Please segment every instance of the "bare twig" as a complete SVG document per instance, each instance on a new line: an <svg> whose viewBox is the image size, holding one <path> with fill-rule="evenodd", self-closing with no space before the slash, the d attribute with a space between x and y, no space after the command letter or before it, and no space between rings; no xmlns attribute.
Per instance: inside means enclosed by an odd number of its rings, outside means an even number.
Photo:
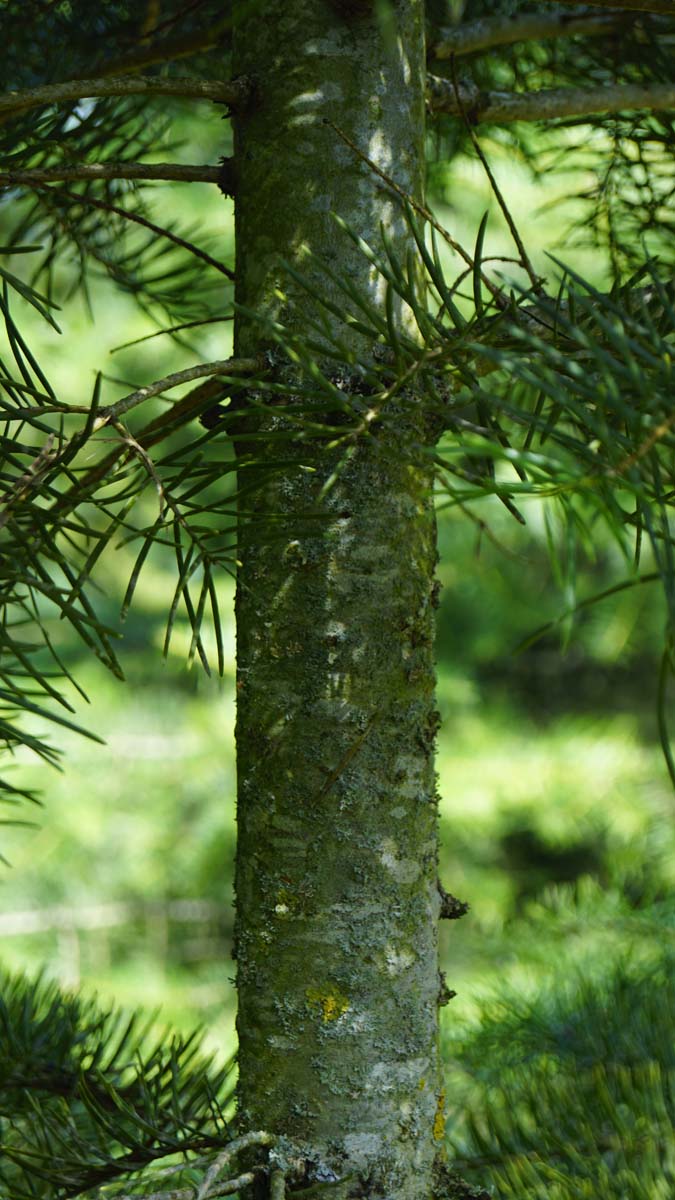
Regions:
<svg viewBox="0 0 675 1200"><path fill-rule="evenodd" d="M190 77L177 78L134 76L113 76L72 80L21 91L9 91L0 96L0 120L42 106L67 103L79 99L143 94L151 96L173 96L208 100L235 106L245 101L249 94L250 86L246 78L229 81L213 81Z"/></svg>
<svg viewBox="0 0 675 1200"><path fill-rule="evenodd" d="M240 1192L247 1188L256 1181L256 1177L260 1172L261 1168L254 1168L253 1170L242 1173L238 1177L216 1183L213 1189L206 1194L205 1200L215 1200L215 1198Z"/></svg>
<svg viewBox="0 0 675 1200"><path fill-rule="evenodd" d="M217 1156L205 1174L196 1196L196 1200L206 1200L207 1196L226 1194L225 1188L229 1182L215 1186L218 1179L229 1167L233 1158L243 1150L255 1146L267 1147L274 1143L274 1136L265 1131L253 1131L233 1141ZM255 1174L251 1173L251 1182Z"/></svg>
<svg viewBox="0 0 675 1200"><path fill-rule="evenodd" d="M218 323L233 320L233 314L225 314L227 315L202 318L165 328L160 329L151 334L136 338L112 348L109 352L112 354L160 336L169 335L188 329L200 327L206 325Z"/></svg>
<svg viewBox="0 0 675 1200"><path fill-rule="evenodd" d="M415 211L431 224L457 254L461 256L468 265L473 266L473 260L460 244L456 242L425 206L419 203L388 174L384 171L366 154L358 147L351 137L328 118L324 118L325 123L330 126L342 141L351 148L356 155L372 169L400 198L405 200L413 207Z"/></svg>
<svg viewBox="0 0 675 1200"><path fill-rule="evenodd" d="M111 405L100 408L91 426L92 433L115 421L148 399L198 378L247 374L266 369L264 360L256 358L232 358L208 363L196 364L155 381L130 393ZM91 410L87 405L55 405L46 406L31 406L30 411L31 416L59 413L66 415L89 414ZM18 410L15 415L9 411L3 416L3 420L25 420L25 414Z"/></svg>
<svg viewBox="0 0 675 1200"><path fill-rule="evenodd" d="M119 418L148 399L182 384L198 379L211 376L249 374L261 370L261 360L254 358L232 358L199 364L174 373L136 390L111 405L100 409L92 428L96 430Z"/></svg>
<svg viewBox="0 0 675 1200"><path fill-rule="evenodd" d="M129 447L133 454L137 456L155 485L158 496L159 516L163 516L167 501L162 482L155 469L152 459L143 446L134 438L126 427L121 422L115 421L113 426L121 436L123 446ZM172 510L179 519L182 518L176 506L172 504Z"/></svg>
<svg viewBox="0 0 675 1200"><path fill-rule="evenodd" d="M185 1188L157 1191L150 1193L144 1191L115 1196L115 1200L195 1200L195 1193L193 1185ZM255 1182L258 1172L254 1170L244 1173L233 1179L228 1180L216 1185L216 1189L205 1193L205 1200L217 1200L217 1197L231 1195Z"/></svg>
<svg viewBox="0 0 675 1200"><path fill-rule="evenodd" d="M78 203L117 215L139 225L185 249L230 279L234 279L234 272L216 259L192 243L162 226L156 224L140 214L123 208L109 202L98 199L88 194L73 193L59 189L50 189L57 195Z"/></svg>
<svg viewBox="0 0 675 1200"><path fill-rule="evenodd" d="M179 423L183 424L190 419L208 403L222 395L223 387L217 376L213 376L192 390L168 410L152 420L136 435L136 440L146 449L158 443ZM126 450L124 444L120 443L79 479L77 483L60 497L53 511L68 511L98 483L106 477Z"/></svg>
<svg viewBox="0 0 675 1200"><path fill-rule="evenodd" d="M29 465L27 470L13 483L7 502L0 512L0 530L6 525L14 505L24 500L28 494L37 488L52 464L57 455L53 448L54 436L52 432L47 438L45 444Z"/></svg>
<svg viewBox="0 0 675 1200"><path fill-rule="evenodd" d="M153 5L157 11L157 18L156 22L149 31L149 35L156 36L160 33L172 28L178 24L188 15L194 12L208 2L208 0L187 0L187 3L182 3L179 10L159 21L161 5L161 0L148 0L148 6Z"/></svg>
<svg viewBox="0 0 675 1200"><path fill-rule="evenodd" d="M158 21L160 16L161 0L146 0L146 12L140 30L140 40L143 41L151 40L153 35L156 34Z"/></svg>
<svg viewBox="0 0 675 1200"><path fill-rule="evenodd" d="M222 393L217 382L218 376L253 373L265 370L264 360L232 358L207 364L201 364L173 374L135 391L114 404L100 409L91 426L91 433L117 421L120 417L149 398L193 379L207 377L206 382L187 394L167 412L154 419L136 435L136 444L145 450L163 439L168 427L175 427L177 419L186 420L209 400ZM51 510L52 514L70 510L91 488L104 479L116 462L130 448L122 441L55 502ZM61 410L70 413L90 414L88 406L70 406ZM76 433L62 449L61 454L67 453L77 439L82 440L82 433Z"/></svg>
<svg viewBox="0 0 675 1200"><path fill-rule="evenodd" d="M550 89L527 93L516 93L492 91L483 92L471 83L459 83L457 95L451 81L440 77L427 76L427 102L431 111L460 116L462 107L470 123L505 123L515 121L540 121L568 117L582 116L603 112L618 112L644 109L653 110L667 110L675 108L675 84L632 84L603 86L592 88L568 88Z"/></svg>
<svg viewBox="0 0 675 1200"><path fill-rule="evenodd" d="M200 182L219 183L223 168L210 165L188 165L168 163L106 162L104 163L74 164L47 168L31 168L0 172L0 188L24 186L38 186L51 183L120 179L135 180L160 180L184 182Z"/></svg>
<svg viewBox="0 0 675 1200"><path fill-rule="evenodd" d="M615 15L592 13L573 14L559 13L516 13L508 16L485 17L459 25L456 29L445 28L439 31L438 38L429 48L429 60L448 60L453 54L457 57L491 49L497 46L512 44L528 40L548 40L577 35L592 36L602 36L624 26L634 20L629 14L619 13Z"/></svg>

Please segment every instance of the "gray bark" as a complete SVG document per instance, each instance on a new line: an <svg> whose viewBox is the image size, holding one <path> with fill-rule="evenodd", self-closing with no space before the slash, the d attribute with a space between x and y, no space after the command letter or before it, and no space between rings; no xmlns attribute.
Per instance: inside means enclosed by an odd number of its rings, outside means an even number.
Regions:
<svg viewBox="0 0 675 1200"><path fill-rule="evenodd" d="M299 440L284 445L284 456L314 467L269 474L254 501L261 513L276 513L275 523L242 521L237 599L238 719L237 981L239 994L239 1118L242 1128L266 1128L282 1139L273 1155L280 1167L308 1183L346 1181L330 1194L421 1200L434 1194L433 1171L442 1144L444 1100L437 1053L437 1011L442 997L437 962L437 815L434 769L433 577L437 550L428 470L401 452L402 444L428 439L422 412L401 401L345 461ZM408 237L398 202L323 120L327 116L402 187L421 200L424 126L423 15L420 0L400 0L397 34L389 43L369 15L345 15L320 0L271 0L235 30L235 73L257 78L257 102L235 122L237 298L242 305L301 329L317 304L284 274L281 258L292 261L326 292L330 285L305 254L308 247L380 304L382 287L371 266L330 217L335 210L371 244L379 243L381 221L403 256ZM235 334L236 354L258 353L265 340L256 323L239 317ZM257 431L283 428L272 404ZM278 443L262 441L256 453L273 461ZM337 466L337 479L322 499L322 490Z"/></svg>

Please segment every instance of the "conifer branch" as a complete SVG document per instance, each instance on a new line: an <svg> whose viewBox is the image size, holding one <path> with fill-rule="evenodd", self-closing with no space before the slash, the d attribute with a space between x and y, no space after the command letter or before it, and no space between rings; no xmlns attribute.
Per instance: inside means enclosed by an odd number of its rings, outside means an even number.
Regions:
<svg viewBox="0 0 675 1200"><path fill-rule="evenodd" d="M528 276L535 293L541 291L542 280L538 277L532 265L526 248L517 226L505 201L491 167L473 130L467 113L462 101L456 75L455 62L451 59L452 82L459 109L475 151L482 165L514 241L520 257L520 261Z"/></svg>
<svg viewBox="0 0 675 1200"><path fill-rule="evenodd" d="M135 439L142 448L146 450L160 442L172 429L198 415L209 402L221 397L225 387L214 375L184 396L169 409L155 418L137 434ZM56 506L56 511L67 511L75 502L73 497L90 493L92 488L106 478L125 451L125 445L120 442L80 478L75 486L61 496Z"/></svg>
<svg viewBox="0 0 675 1200"><path fill-rule="evenodd" d="M207 380L181 398L167 411L155 418L136 435L135 442L143 452L163 439L168 430L198 414L207 402L222 394L223 387L218 385L220 376L256 374L265 370L268 366L263 358L234 358L201 364L179 371L136 390L111 405L100 408L91 426L92 433L117 422L123 416L146 400L185 383L202 378ZM125 442L120 442L101 460L88 470L71 489L61 495L53 511L65 511L72 507L75 497L84 494L105 478L126 449ZM90 406L72 406L64 410L71 414L91 414ZM74 434L75 440L82 435Z"/></svg>
<svg viewBox="0 0 675 1200"><path fill-rule="evenodd" d="M461 83L456 91L451 80L433 76L427 76L427 100L431 112L460 116L463 109L470 124L522 121L539 121L570 117L578 117L605 112L619 112L637 110L666 110L675 108L675 83L651 84L628 84L590 88L561 88L522 93L482 91L471 83Z"/></svg>
<svg viewBox="0 0 675 1200"><path fill-rule="evenodd" d="M565 4L575 6L585 6L589 5L613 10L617 12L622 11L639 11L675 15L675 2L671 0L559 0ZM550 0L550 2L558 3L558 0Z"/></svg>
<svg viewBox="0 0 675 1200"><path fill-rule="evenodd" d="M233 271L190 241L174 233L170 230L153 222L139 213L123 208L112 203L95 198L88 194L81 194L49 188L48 190L58 197L122 217L145 228L161 237L186 250L232 280L235 276ZM198 321L190 324L199 324Z"/></svg>
<svg viewBox="0 0 675 1200"><path fill-rule="evenodd" d="M110 422L116 420L146 400L182 384L201 378L222 375L250 374L265 368L262 361L256 358L233 358L198 364L174 373L138 389L109 406L100 409L93 427L97 429Z"/></svg>
<svg viewBox="0 0 675 1200"><path fill-rule="evenodd" d="M92 433L109 424L113 423L148 399L186 383L202 378L252 374L266 369L264 358L233 358L198 364L173 373L133 391L112 404L99 408L91 426ZM56 405L32 406L29 411L32 417L56 413L66 415L90 415L91 407L87 405ZM3 420L26 421L26 410L20 409L14 414L4 413ZM184 400L194 400L195 396L191 393ZM158 422L152 421L152 429ZM202 389L195 389L201 394Z"/></svg>
<svg viewBox="0 0 675 1200"><path fill-rule="evenodd" d="M222 167L207 165L188 165L173 163L144 163L124 162L85 163L64 165L60 167L30 168L0 172L0 188L41 186L45 184L67 182L83 182L120 179L131 180L193 182L220 183L222 176Z"/></svg>
<svg viewBox="0 0 675 1200"><path fill-rule="evenodd" d="M165 38L138 46L127 53L109 61L97 65L97 74L106 76L126 74L142 70L147 67L170 62L206 51L216 47L230 30L232 25L232 18L228 15L207 30L201 30L190 35L179 35L171 39Z"/></svg>
<svg viewBox="0 0 675 1200"><path fill-rule="evenodd" d="M274 1137L266 1131L252 1131L235 1140L216 1157L205 1174L196 1195L196 1200L207 1200L208 1196L224 1195L238 1190L255 1179L255 1167L253 1174L242 1183L243 1177L238 1180L219 1181L219 1177L230 1167L233 1158L243 1150L253 1146L259 1146L268 1147L274 1143ZM236 1183L238 1187L229 1187L232 1182Z"/></svg>
<svg viewBox="0 0 675 1200"><path fill-rule="evenodd" d="M457 57L491 49L497 46L508 45L527 40L548 40L577 35L598 36L610 33L634 19L627 12L609 15L592 12L579 14L553 13L532 13L480 18L454 28L439 29L438 38L429 48L429 61L449 59L453 55Z"/></svg>
<svg viewBox="0 0 675 1200"><path fill-rule="evenodd" d="M52 104L60 104L91 97L127 96L142 94L152 96L172 96L206 100L236 106L244 102L250 93L250 83L246 78L230 81L213 81L190 77L175 78L136 76L115 76L73 80L17 92L11 91L0 96L0 120L34 108Z"/></svg>

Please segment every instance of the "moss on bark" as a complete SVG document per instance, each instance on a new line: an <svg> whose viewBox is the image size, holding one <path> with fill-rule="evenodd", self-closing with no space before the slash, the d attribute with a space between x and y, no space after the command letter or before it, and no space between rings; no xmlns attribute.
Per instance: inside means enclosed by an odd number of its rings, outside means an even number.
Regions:
<svg viewBox="0 0 675 1200"><path fill-rule="evenodd" d="M239 831L236 886L241 1122L282 1136L275 1161L307 1184L352 1179L345 1194L414 1200L433 1195L433 1165L442 1142L444 1119L437 1050L438 968L437 822L434 771L433 579L437 548L429 471L404 449L428 438L423 415L408 403L395 410L345 458L299 441L284 444L287 469L270 473L248 508L276 515L265 537L264 519L242 521L237 599ZM308 251L348 277L373 303L383 302L380 281L367 260L330 218L332 210L374 245L383 224L394 247L405 255L406 227L397 203L324 121L327 116L410 193L420 196L423 167L423 19L419 0L400 0L396 35L388 40L369 14L311 0L286 5L274 0L236 30L237 72L257 77L257 104L236 122L238 302L301 333L316 303L284 273L283 259L291 262L325 291L332 287ZM258 350L263 336L255 321L238 318L236 352ZM277 449L258 440L260 463L273 464ZM284 424L262 412L257 432Z"/></svg>

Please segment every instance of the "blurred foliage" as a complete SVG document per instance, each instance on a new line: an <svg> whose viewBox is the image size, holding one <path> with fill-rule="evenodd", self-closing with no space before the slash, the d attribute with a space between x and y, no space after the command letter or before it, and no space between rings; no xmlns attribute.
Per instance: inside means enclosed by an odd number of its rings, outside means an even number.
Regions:
<svg viewBox="0 0 675 1200"><path fill-rule="evenodd" d="M533 938L554 921L559 940L582 933L588 945L581 955L562 954L543 985L517 991L505 984L484 1001L478 1019L448 1030L446 1048L454 1082L451 1139L460 1169L504 1197L531 1200L552 1196L559 1200L596 1196L650 1200L671 1195L675 1174L672 1011L675 985L672 899L635 912L618 896L586 888L580 893L568 888L551 897L555 903L534 913L527 929Z"/></svg>

